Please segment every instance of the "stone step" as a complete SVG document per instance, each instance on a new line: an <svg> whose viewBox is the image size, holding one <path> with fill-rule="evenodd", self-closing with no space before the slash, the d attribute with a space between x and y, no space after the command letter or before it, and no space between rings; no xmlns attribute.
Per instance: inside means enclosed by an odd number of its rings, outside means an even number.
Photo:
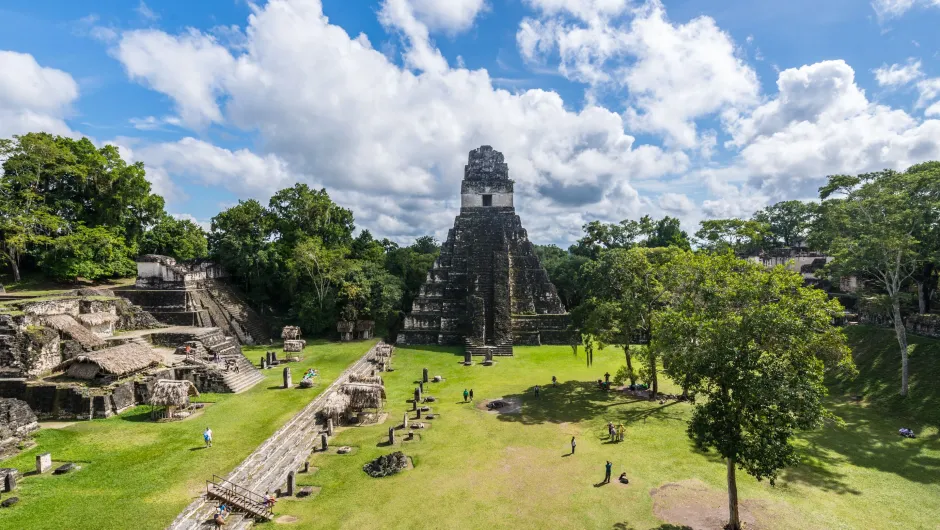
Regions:
<svg viewBox="0 0 940 530"><path fill-rule="evenodd" d="M367 361L372 354L371 350L348 368L319 395L261 445L229 474L226 479L258 492L272 491L285 485L287 472L299 470L311 452L313 445L317 441L320 428L315 421L317 413L323 406L330 395L353 373L371 373L372 365ZM170 526L170 530L189 530L202 527L192 525L194 521L203 521L211 517L214 505L203 497L190 504ZM244 520L235 525L234 520L229 527L245 530L251 526L252 520Z"/></svg>

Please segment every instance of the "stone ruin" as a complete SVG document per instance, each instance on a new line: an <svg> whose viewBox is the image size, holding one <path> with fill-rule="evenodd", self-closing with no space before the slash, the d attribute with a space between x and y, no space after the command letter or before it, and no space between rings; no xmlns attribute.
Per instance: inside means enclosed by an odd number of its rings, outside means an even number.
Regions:
<svg viewBox="0 0 940 530"><path fill-rule="evenodd" d="M495 400L487 403L486 407L491 410L500 410L507 407L512 406L509 402L502 400Z"/></svg>
<svg viewBox="0 0 940 530"><path fill-rule="evenodd" d="M282 329L281 338L285 340L295 340L300 339L302 335L300 327L296 326L284 326Z"/></svg>
<svg viewBox="0 0 940 530"><path fill-rule="evenodd" d="M111 290L81 289L57 296L19 300L0 305L0 398L14 398L24 401L40 419L65 420L106 418L139 404L147 403L152 386L160 379L190 380L202 392L239 392L264 378L241 353L240 343L217 328L169 328L148 312ZM114 334L117 330L134 334Z"/></svg>
<svg viewBox="0 0 940 530"><path fill-rule="evenodd" d="M15 448L21 443L28 439L31 434L39 429L37 417L29 407L27 403L18 399L8 398L0 398L0 454Z"/></svg>
<svg viewBox="0 0 940 530"><path fill-rule="evenodd" d="M527 237L513 203L514 181L509 179L508 167L502 154L486 145L470 152L462 184L460 213L421 289L398 337L398 344L464 345L472 355L512 355L512 345L571 344L570 317Z"/></svg>
<svg viewBox="0 0 940 530"><path fill-rule="evenodd" d="M408 464L407 458L402 452L398 451L387 455L383 455L372 461L364 465L363 470L370 476L376 478L383 477L395 474L407 468Z"/></svg>
<svg viewBox="0 0 940 530"><path fill-rule="evenodd" d="M285 340L283 346L283 351L286 352L293 353L302 352L302 351L306 344L306 340Z"/></svg>
<svg viewBox="0 0 940 530"><path fill-rule="evenodd" d="M340 336L340 340L346 342L354 340L367 340L373 338L375 325L374 321L368 320L361 320L351 321L341 320L337 322L337 330Z"/></svg>
<svg viewBox="0 0 940 530"><path fill-rule="evenodd" d="M241 344L259 344L268 342L271 338L269 326L261 316L242 300L241 296L226 281L227 275L220 265L204 260L177 262L172 257L157 255L142 255L137 260L137 278L134 288L115 291L143 308L164 323L177 326L218 327L227 335L235 337Z"/></svg>

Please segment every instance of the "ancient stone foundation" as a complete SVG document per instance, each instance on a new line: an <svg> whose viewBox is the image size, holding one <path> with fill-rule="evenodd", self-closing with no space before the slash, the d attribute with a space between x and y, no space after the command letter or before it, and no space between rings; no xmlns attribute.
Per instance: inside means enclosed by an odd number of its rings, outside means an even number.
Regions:
<svg viewBox="0 0 940 530"><path fill-rule="evenodd" d="M423 344L464 345L472 355L512 355L512 345L570 344L569 316L535 253L513 205L513 187L503 155L487 146L471 151L462 186L462 210L442 247L441 253L428 275L398 337L398 344Z"/></svg>

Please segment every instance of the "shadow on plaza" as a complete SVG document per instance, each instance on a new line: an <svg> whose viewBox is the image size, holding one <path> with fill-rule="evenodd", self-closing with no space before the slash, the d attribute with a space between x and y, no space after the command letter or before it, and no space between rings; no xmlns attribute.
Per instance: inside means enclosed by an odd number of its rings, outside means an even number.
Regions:
<svg viewBox="0 0 940 530"><path fill-rule="evenodd" d="M902 426L913 427L917 433L923 432L924 424L907 425L904 420L886 417L878 411L847 402L833 404L831 410L845 422L845 426L828 425L820 429L802 435L808 445L800 450L803 462L798 466L788 469L783 476L785 480L801 482L840 493L858 493L850 485L846 485L842 475L831 470L845 463L897 475L907 480L922 484L940 484L940 458L922 453L926 451L934 453L940 452L940 435L936 434L910 439L902 437L896 431Z"/></svg>
<svg viewBox="0 0 940 530"><path fill-rule="evenodd" d="M502 396L507 399L519 399L524 404L519 414L502 414L497 417L502 421L530 424L576 422L600 418L617 423L634 424L651 418L680 421L684 418L679 409L672 409L679 402L669 401L662 405L655 401L627 396L615 391L606 392L599 389L596 382L568 381L555 385L540 386L540 396L536 398L533 386L522 393ZM627 405L636 405L632 407L623 407Z"/></svg>

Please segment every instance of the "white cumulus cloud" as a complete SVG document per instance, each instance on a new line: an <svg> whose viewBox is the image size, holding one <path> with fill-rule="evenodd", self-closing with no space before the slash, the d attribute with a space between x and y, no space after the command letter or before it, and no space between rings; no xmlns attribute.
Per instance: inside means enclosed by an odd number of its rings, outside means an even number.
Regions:
<svg viewBox="0 0 940 530"><path fill-rule="evenodd" d="M0 113L0 138L37 131L41 131L64 135L74 134L65 121L79 95L78 85L69 73L53 68L41 66L31 54L0 50Z"/></svg>
<svg viewBox="0 0 940 530"><path fill-rule="evenodd" d="M885 65L873 71L877 82L880 86L895 87L903 86L923 77L924 75L921 69L922 65L921 61L910 58L905 65L899 64Z"/></svg>

